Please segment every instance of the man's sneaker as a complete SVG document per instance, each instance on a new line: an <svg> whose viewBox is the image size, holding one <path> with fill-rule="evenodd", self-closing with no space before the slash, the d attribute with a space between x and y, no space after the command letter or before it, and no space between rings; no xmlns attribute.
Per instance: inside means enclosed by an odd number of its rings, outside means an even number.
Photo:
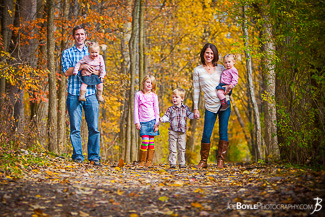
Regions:
<svg viewBox="0 0 325 217"><path fill-rule="evenodd" d="M182 168L186 168L185 164L183 165L180 164L179 166L180 170Z"/></svg>
<svg viewBox="0 0 325 217"><path fill-rule="evenodd" d="M100 160L91 160L90 163L91 165L98 166L102 166L100 162L98 161Z"/></svg>
<svg viewBox="0 0 325 217"><path fill-rule="evenodd" d="M176 165L172 164L170 166L171 169L175 169L176 167Z"/></svg>
<svg viewBox="0 0 325 217"><path fill-rule="evenodd" d="M84 160L77 158L79 159L76 159L72 160L76 163L82 163L83 161Z"/></svg>

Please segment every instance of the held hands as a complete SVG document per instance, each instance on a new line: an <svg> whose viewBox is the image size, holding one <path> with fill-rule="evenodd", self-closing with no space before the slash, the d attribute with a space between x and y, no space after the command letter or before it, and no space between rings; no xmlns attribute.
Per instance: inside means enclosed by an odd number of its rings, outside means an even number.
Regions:
<svg viewBox="0 0 325 217"><path fill-rule="evenodd" d="M157 132L159 128L159 126L155 124L153 130L154 128L154 132Z"/></svg>
<svg viewBox="0 0 325 217"><path fill-rule="evenodd" d="M136 123L138 124L134 124L136 125L136 129L139 130L141 129L141 127L140 123Z"/></svg>
<svg viewBox="0 0 325 217"><path fill-rule="evenodd" d="M198 109L194 109L194 118L198 120L199 120L200 116L200 113Z"/></svg>

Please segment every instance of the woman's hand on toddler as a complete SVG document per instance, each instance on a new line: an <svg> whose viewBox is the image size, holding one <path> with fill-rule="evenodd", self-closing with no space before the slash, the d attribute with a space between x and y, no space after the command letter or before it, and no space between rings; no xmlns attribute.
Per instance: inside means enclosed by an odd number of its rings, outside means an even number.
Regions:
<svg viewBox="0 0 325 217"><path fill-rule="evenodd" d="M231 90L233 87L233 85L231 84L227 85L226 84L226 89L225 94L228 94Z"/></svg>
<svg viewBox="0 0 325 217"><path fill-rule="evenodd" d="M141 127L140 123L137 123L136 125L136 129L139 130L141 129Z"/></svg>

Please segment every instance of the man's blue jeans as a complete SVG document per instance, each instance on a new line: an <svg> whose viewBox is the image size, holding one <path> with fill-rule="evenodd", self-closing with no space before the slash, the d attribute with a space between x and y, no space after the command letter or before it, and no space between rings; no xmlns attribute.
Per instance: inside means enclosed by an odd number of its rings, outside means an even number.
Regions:
<svg viewBox="0 0 325 217"><path fill-rule="evenodd" d="M87 123L89 135L88 133L88 160L100 160L99 154L100 152L100 133L98 130L99 106L99 104L95 94L86 97L86 101L79 101L78 98L80 96L68 94L67 99L67 109L69 114L70 120L70 137L73 148L73 152L72 157L73 160L78 159L85 160L82 151L82 147L80 129L81 125L82 113L83 109L85 112L85 118Z"/></svg>
<svg viewBox="0 0 325 217"><path fill-rule="evenodd" d="M210 143L210 141L213 130L217 116L219 116L219 139L222 140L228 141L228 124L231 111L231 106L230 101L227 102L230 106L226 111L220 111L220 110L216 113L211 112L207 110L205 110L204 129L202 138L201 142L204 143Z"/></svg>

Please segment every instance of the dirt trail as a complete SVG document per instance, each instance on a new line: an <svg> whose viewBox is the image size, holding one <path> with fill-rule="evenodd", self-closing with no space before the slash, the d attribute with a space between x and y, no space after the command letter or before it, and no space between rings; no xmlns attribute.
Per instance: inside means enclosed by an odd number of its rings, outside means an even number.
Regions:
<svg viewBox="0 0 325 217"><path fill-rule="evenodd" d="M185 169L170 169L165 165L156 165L150 169L140 169L131 165L127 165L121 168L103 164L103 167L95 167L86 163L79 164L56 158L49 167L29 169L22 179L13 179L6 177L0 178L0 216L130 216L134 217L139 216L272 216L308 216L316 209L321 211L317 211L311 216L325 216L325 190L324 171L316 172L309 170L286 168L276 165L227 165L225 169L217 169L215 164L210 164L209 169L197 170L192 166ZM324 200L316 206L316 197Z"/></svg>

